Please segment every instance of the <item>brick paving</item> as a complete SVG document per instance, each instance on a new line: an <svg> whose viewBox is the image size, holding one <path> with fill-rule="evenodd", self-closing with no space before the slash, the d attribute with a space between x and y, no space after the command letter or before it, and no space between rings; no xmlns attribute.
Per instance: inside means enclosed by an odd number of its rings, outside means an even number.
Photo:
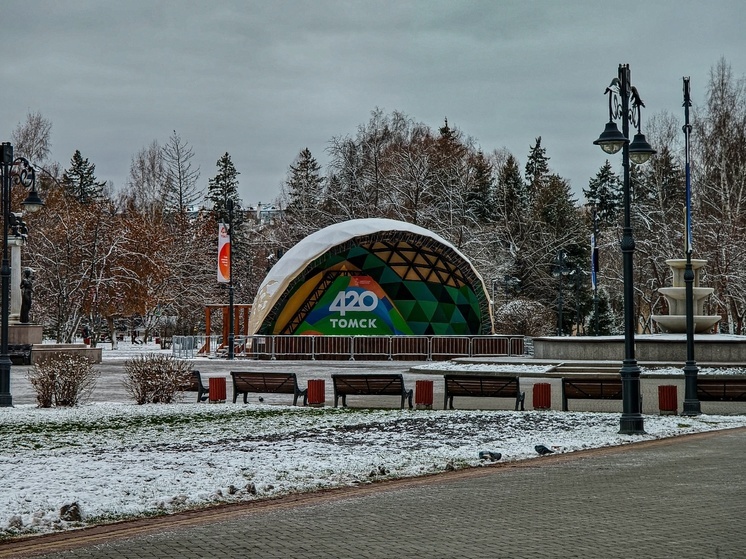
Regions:
<svg viewBox="0 0 746 559"><path fill-rule="evenodd" d="M109 528L111 540L103 544L83 531L57 545L83 545L76 549L52 553L55 543L42 537L24 548L0 546L0 557L43 557L49 559L96 558L136 559L357 557L361 559L401 557L516 558L746 558L746 530L742 529L746 511L746 428L544 458L417 479L291 498L264 505L255 504L192 515L185 521L178 516L141 523L141 527Z"/></svg>

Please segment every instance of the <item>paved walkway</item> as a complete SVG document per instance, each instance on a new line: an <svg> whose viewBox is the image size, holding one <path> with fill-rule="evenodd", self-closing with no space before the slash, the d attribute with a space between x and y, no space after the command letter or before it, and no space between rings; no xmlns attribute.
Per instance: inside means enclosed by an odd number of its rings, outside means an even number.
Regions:
<svg viewBox="0 0 746 559"><path fill-rule="evenodd" d="M262 504L233 507L82 532L65 545L82 545L73 551L48 553L58 544L48 539L34 540L38 550L0 547L0 557L93 558L284 558L353 557L361 559L402 557L453 558L706 558L721 559L746 557L746 467L746 428L543 458L522 463L481 468L417 480L408 480L290 498Z"/></svg>

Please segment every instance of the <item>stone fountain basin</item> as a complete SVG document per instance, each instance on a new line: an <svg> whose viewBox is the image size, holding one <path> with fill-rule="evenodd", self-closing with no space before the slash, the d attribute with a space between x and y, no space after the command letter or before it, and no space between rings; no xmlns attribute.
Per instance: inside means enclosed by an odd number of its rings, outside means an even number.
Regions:
<svg viewBox="0 0 746 559"><path fill-rule="evenodd" d="M686 296L686 287L664 287L658 289L658 292L665 296L678 300L684 300ZM695 300L701 299L710 295L714 292L714 288L704 287L692 287L694 301Z"/></svg>
<svg viewBox="0 0 746 559"><path fill-rule="evenodd" d="M677 333L686 332L686 317L681 315L654 315L651 317L665 332L675 332ZM697 315L693 317L694 321L694 333L700 333L708 332L722 318L719 316Z"/></svg>
<svg viewBox="0 0 746 559"><path fill-rule="evenodd" d="M668 259L664 261L669 267L677 269L684 269L686 265L687 260L685 259ZM696 270L703 267L707 263L707 259L691 259L692 269Z"/></svg>

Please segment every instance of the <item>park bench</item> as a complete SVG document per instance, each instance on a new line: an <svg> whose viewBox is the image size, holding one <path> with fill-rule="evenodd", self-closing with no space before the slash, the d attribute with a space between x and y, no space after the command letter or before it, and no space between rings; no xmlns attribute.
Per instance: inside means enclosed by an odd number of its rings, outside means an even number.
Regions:
<svg viewBox="0 0 746 559"><path fill-rule="evenodd" d="M209 395L209 388L203 384L200 372L196 370L193 370L189 382L181 387L182 391L193 391L197 392L197 402L205 401Z"/></svg>
<svg viewBox="0 0 746 559"><path fill-rule="evenodd" d="M698 375L697 382L697 396L700 401L725 401L729 402L740 401L746 401L746 379L742 378L704 378Z"/></svg>
<svg viewBox="0 0 746 559"><path fill-rule="evenodd" d="M467 375L445 374L444 379L445 386L444 409L453 409L453 396L482 397L498 397L515 399L515 410L524 410L525 392L520 392L520 381L518 376L492 375Z"/></svg>
<svg viewBox="0 0 746 559"><path fill-rule="evenodd" d="M337 407L339 398L341 398L343 407L347 407L346 398L349 395L357 396L362 395L387 395L400 396L401 400L400 406L403 410L406 399L410 410L413 406L413 390L405 388L402 374L332 374L332 378L334 390L334 407Z"/></svg>
<svg viewBox="0 0 746 559"><path fill-rule="evenodd" d="M32 344L8 344L8 354L12 363L18 365L27 365L31 364L31 360Z"/></svg>
<svg viewBox="0 0 746 559"><path fill-rule="evenodd" d="M297 401L300 396L303 396L303 405L307 405L307 389L300 390L297 381L297 377L295 373L262 372L248 371L232 371L231 374L233 385L233 403L235 403L239 394L243 394L243 402L248 403L247 398L249 393L282 393L293 394L293 406L297 405Z"/></svg>
<svg viewBox="0 0 746 559"><path fill-rule="evenodd" d="M622 400L622 382L619 376L585 374L569 377L562 377L562 411L568 411L568 399L574 399L609 400Z"/></svg>

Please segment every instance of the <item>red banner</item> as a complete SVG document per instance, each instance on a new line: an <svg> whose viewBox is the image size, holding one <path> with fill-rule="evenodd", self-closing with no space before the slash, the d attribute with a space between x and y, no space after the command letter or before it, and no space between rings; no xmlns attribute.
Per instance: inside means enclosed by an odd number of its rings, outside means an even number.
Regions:
<svg viewBox="0 0 746 559"><path fill-rule="evenodd" d="M217 275L217 281L220 283L229 283L231 274L230 263L230 257L231 243L228 225L223 223L219 223L218 250Z"/></svg>

